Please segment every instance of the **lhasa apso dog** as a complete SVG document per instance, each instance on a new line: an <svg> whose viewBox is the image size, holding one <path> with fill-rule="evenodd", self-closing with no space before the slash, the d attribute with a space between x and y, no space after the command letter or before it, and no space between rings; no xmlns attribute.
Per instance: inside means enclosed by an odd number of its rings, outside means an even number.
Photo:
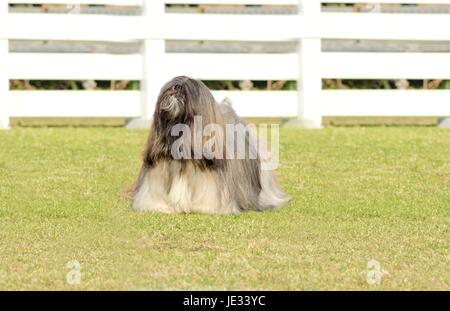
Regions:
<svg viewBox="0 0 450 311"><path fill-rule="evenodd" d="M141 170L132 193L133 209L137 211L155 211L169 213L181 212L188 213L215 213L226 214L252 210L262 210L277 207L289 201L290 197L281 190L275 180L274 169L267 165L270 161L270 152L265 149L264 145L239 117L227 101L218 104L207 87L200 81L185 77L176 77L164 85L158 98L151 128L145 151ZM230 136L229 128L233 129Z"/></svg>

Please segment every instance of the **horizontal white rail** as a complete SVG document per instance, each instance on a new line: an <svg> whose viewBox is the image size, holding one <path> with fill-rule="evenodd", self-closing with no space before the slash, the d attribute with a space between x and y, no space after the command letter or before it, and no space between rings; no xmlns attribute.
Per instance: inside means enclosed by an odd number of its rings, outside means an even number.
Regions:
<svg viewBox="0 0 450 311"><path fill-rule="evenodd" d="M12 105L11 116L16 117L135 117L140 116L139 103L140 92L136 91L15 91L10 93L10 98ZM403 90L324 90L322 95L321 102L321 108L325 116L437 116L450 115L450 91L444 90L425 90L421 91ZM226 97L230 98L236 111L243 117L295 117L297 113L296 101L297 97L297 91L214 91L213 94L219 102Z"/></svg>
<svg viewBox="0 0 450 311"><path fill-rule="evenodd" d="M233 107L240 116L247 117L294 117L298 115L297 104L297 91L215 91L213 94L218 102L222 101L226 97L231 99Z"/></svg>
<svg viewBox="0 0 450 311"><path fill-rule="evenodd" d="M450 79L450 53L370 53L366 52L352 53L322 53L319 64L322 78L365 79Z"/></svg>
<svg viewBox="0 0 450 311"><path fill-rule="evenodd" d="M166 68L168 68L166 78L169 78L184 73L191 76L206 80L294 80L298 77L297 59L297 55L293 54L167 54L166 59Z"/></svg>
<svg viewBox="0 0 450 311"><path fill-rule="evenodd" d="M15 13L8 15L6 19L0 19L0 38L31 40L62 40L85 41L125 41L140 40L145 38L143 29L145 25L143 17L126 16L91 15L63 14L39 14ZM33 27L24 27L24 25L33 25ZM152 28L153 23L146 26Z"/></svg>
<svg viewBox="0 0 450 311"><path fill-rule="evenodd" d="M29 39L105 41L127 41L147 39L208 40L255 41L291 41L303 38L360 39L450 41L450 18L445 14L376 14L354 13L322 13L318 16L313 18L294 15L240 15L218 14L167 14L163 17L119 16L60 14L35 14L17 13L11 14L4 20L0 20L0 38L17 39ZM22 25L34 25L30 29Z"/></svg>
<svg viewBox="0 0 450 311"><path fill-rule="evenodd" d="M82 80L86 79L105 80L140 80L143 74L142 67L142 57L138 55L117 55L78 53L74 54L67 53L63 54L47 53L10 53L10 79L45 80ZM186 75L206 80L295 80L297 76L297 56L293 54L166 54L163 61L165 69L160 79L167 80L178 75Z"/></svg>
<svg viewBox="0 0 450 311"><path fill-rule="evenodd" d="M94 41L127 41L147 39L216 40L277 41L295 40L298 20L295 15L289 16L240 15L182 14L167 14L162 18L155 17L129 16L86 15L66 14L38 14L17 13L9 15L2 23L0 19L0 38L19 39L75 40ZM22 27L26 24L34 26L31 28ZM215 27L205 27L205 25L212 25ZM183 25L181 30L179 25Z"/></svg>
<svg viewBox="0 0 450 311"><path fill-rule="evenodd" d="M10 113L12 117L139 117L140 113L139 100L140 92L136 91L15 91L10 93L11 109ZM222 101L226 97L230 98L233 102L233 106L240 115L246 117L269 117L278 116L293 117L297 115L296 100L296 91L287 92L283 91L270 92L266 91L214 91L213 94L218 101Z"/></svg>
<svg viewBox="0 0 450 311"><path fill-rule="evenodd" d="M9 57L10 71L10 79L41 80L140 80L143 74L142 67L142 58L139 54L133 55L121 55L101 54L79 53L11 53Z"/></svg>
<svg viewBox="0 0 450 311"><path fill-rule="evenodd" d="M38 53L10 53L10 79L45 80L140 80L143 74L142 67L142 58L139 54L131 55L118 55L79 53L72 54ZM213 54L174 53L166 55L162 61L165 69L160 79L166 80L178 75L186 75L205 80L296 80L298 73L297 65L298 61L297 54ZM322 53L317 65L323 78L358 79L450 79L450 53L345 53L338 52L334 53Z"/></svg>
<svg viewBox="0 0 450 311"><path fill-rule="evenodd" d="M140 95L140 91L13 91L9 93L10 107L10 115L13 117L136 117L140 116L139 101Z"/></svg>
<svg viewBox="0 0 450 311"><path fill-rule="evenodd" d="M306 21L307 25L314 26L308 32L306 36L316 38L351 39L397 40L416 40L433 41L450 40L450 33L445 29L450 26L450 17L446 14L396 14L356 13L321 13L319 19L311 20Z"/></svg>
<svg viewBox="0 0 450 311"><path fill-rule="evenodd" d="M383 91L377 90L327 90L322 92L321 102L324 115L331 116L415 116L450 116L450 90L387 90Z"/></svg>

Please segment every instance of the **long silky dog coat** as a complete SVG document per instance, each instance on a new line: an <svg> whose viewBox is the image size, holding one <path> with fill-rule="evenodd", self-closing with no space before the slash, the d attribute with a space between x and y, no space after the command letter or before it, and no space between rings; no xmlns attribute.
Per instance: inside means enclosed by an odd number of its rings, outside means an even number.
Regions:
<svg viewBox="0 0 450 311"><path fill-rule="evenodd" d="M201 117L203 128L212 123L224 129L229 124L247 126L227 102L218 104L207 87L200 81L184 77L176 77L165 85L162 89L157 102L152 126L145 151L141 170L133 191L133 209L137 211L155 211L169 213L177 212L220 213L236 213L249 210L261 210L277 207L289 201L290 197L277 186L273 170L263 170L261 167L267 156L256 150L256 138L250 133L244 133L248 150L258 153L256 157L247 156L243 159L227 159L227 147L224 137L217 137L223 145L221 151L225 157L214 157L202 155L198 157L190 156L195 153L194 147L189 139L185 141L185 149L189 154L181 159L174 159L172 148L179 138L173 135L172 130L178 123L192 128L196 117Z"/></svg>

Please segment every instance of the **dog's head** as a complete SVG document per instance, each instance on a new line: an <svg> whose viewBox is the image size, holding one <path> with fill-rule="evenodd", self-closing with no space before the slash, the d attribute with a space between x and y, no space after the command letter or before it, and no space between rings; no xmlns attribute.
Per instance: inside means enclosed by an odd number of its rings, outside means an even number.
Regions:
<svg viewBox="0 0 450 311"><path fill-rule="evenodd" d="M162 128L167 128L176 124L185 124L190 125L193 121L195 116L201 116L207 121L214 119L215 101L213 96L205 84L200 81L183 76L179 76L166 83L162 89L158 98L155 111L154 120L159 123L156 125Z"/></svg>
<svg viewBox="0 0 450 311"><path fill-rule="evenodd" d="M219 107L210 91L205 84L198 80L192 79L184 76L180 76L173 79L164 85L160 92L156 106L150 138L147 147L145 157L145 161L149 166L155 161L162 158L168 158L172 155L173 147L175 142L183 142L183 147L188 147L188 149L183 149L183 159L195 157L200 166L206 166L218 162L207 159L193 156L200 153L213 154L204 148L204 142L213 137L217 140L216 147L225 143L220 133L213 132L213 136L207 137L203 135L205 128L210 125L218 125L221 129L225 128L222 114ZM180 125L188 128L189 135L181 134L176 130L180 128ZM200 136L200 141L194 138ZM199 149L197 146L199 142L201 143Z"/></svg>

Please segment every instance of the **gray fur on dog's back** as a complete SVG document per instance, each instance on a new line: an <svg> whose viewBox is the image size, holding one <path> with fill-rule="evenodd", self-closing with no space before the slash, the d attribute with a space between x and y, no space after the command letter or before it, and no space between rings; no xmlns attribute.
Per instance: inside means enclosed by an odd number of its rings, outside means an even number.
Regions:
<svg viewBox="0 0 450 311"><path fill-rule="evenodd" d="M248 180L259 180L259 192L257 196L252 196L251 199L253 208L248 208L253 210L256 205L258 210L262 210L268 208L277 207L288 202L291 198L290 196L285 194L279 187L276 182L273 170L263 170L261 166L261 161L267 161L268 155L261 155L259 150L257 144L264 144L264 142L259 140L255 137L256 133L249 133L250 136L246 142L249 146L249 150L258 154L256 163L252 162L253 160L235 160L229 161L231 166L231 172L238 172L242 170L245 174L229 174L230 179L243 177ZM226 124L240 124L247 127L247 123L241 119L232 107L231 101L227 98L219 104L219 106ZM239 186L234 190L238 190ZM240 181L245 183L245 180Z"/></svg>

